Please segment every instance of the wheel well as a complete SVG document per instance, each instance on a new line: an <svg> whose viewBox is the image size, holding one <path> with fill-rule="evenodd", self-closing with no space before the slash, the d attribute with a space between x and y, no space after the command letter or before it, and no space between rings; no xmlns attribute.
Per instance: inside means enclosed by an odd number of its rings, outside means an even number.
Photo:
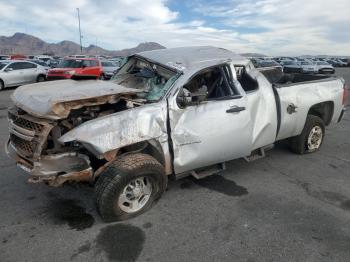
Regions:
<svg viewBox="0 0 350 262"><path fill-rule="evenodd" d="M93 155L90 155L91 166L95 169L94 177L97 178L101 173L104 170L118 158L123 155L129 154L140 153L148 154L154 158L166 169L166 162L165 158L164 153L160 144L158 141L152 139L152 140L145 141L126 146L122 148L109 151L109 154L105 154L105 156L103 159L97 158Z"/></svg>
<svg viewBox="0 0 350 262"><path fill-rule="evenodd" d="M328 102L324 102L313 105L309 110L308 114L317 116L321 118L324 122L326 126L329 125L333 116L334 108L334 103L330 101L326 101Z"/></svg>
<svg viewBox="0 0 350 262"><path fill-rule="evenodd" d="M161 146L159 142L155 140L148 140L150 141L145 141L141 142L128 146L125 147L120 150L121 154L130 153L134 153L138 152L143 153L150 155L155 158L158 162L164 166L165 166L165 160L163 151Z"/></svg>
<svg viewBox="0 0 350 262"><path fill-rule="evenodd" d="M46 79L46 78L45 74L39 74L37 77L37 79L42 76L43 77Z"/></svg>

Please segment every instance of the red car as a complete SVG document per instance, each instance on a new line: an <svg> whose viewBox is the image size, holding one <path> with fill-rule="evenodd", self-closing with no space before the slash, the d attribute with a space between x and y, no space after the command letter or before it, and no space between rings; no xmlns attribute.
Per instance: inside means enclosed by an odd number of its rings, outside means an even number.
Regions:
<svg viewBox="0 0 350 262"><path fill-rule="evenodd" d="M47 76L47 80L57 80L61 79L80 78L95 78L97 79L103 76L103 71L101 63L98 59L94 58L66 58L60 62L56 68L48 70Z"/></svg>

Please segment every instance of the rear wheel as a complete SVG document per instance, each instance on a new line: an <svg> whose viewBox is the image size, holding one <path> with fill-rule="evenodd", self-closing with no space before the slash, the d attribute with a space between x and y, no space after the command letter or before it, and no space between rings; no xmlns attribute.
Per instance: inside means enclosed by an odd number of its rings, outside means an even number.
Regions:
<svg viewBox="0 0 350 262"><path fill-rule="evenodd" d="M325 131L325 126L324 122L320 117L312 115L308 115L306 121L305 125L301 134L290 139L289 141L291 150L295 153L299 154L310 153L317 151L321 146L324 139Z"/></svg>
<svg viewBox="0 0 350 262"><path fill-rule="evenodd" d="M105 80L106 78L104 74L101 74L99 78L101 80Z"/></svg>
<svg viewBox="0 0 350 262"><path fill-rule="evenodd" d="M4 83L0 78L0 90L3 90L5 87Z"/></svg>
<svg viewBox="0 0 350 262"><path fill-rule="evenodd" d="M101 174L95 186L95 197L98 211L104 221L118 221L128 219L144 212L149 209L152 205L161 195L165 191L167 184L167 177L164 172L164 167L155 159L149 155L139 153L122 156L118 159Z"/></svg>
<svg viewBox="0 0 350 262"><path fill-rule="evenodd" d="M39 75L37 78L37 82L44 82L46 79L44 75Z"/></svg>

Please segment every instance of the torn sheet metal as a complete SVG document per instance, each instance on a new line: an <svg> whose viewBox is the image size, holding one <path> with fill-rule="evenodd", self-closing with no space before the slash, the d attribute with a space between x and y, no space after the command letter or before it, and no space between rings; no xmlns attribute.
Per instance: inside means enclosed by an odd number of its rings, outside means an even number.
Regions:
<svg viewBox="0 0 350 262"><path fill-rule="evenodd" d="M132 144L153 139L157 139L161 143L167 140L166 120L167 110L165 101L157 104L150 104L124 111L119 112L86 122L63 135L59 140L60 143L75 141L81 142L89 149L97 154L103 154L109 151Z"/></svg>
<svg viewBox="0 0 350 262"><path fill-rule="evenodd" d="M173 134L174 142L177 146L181 146L186 145L197 143L201 143L201 140L199 136L188 130L184 127Z"/></svg>
<svg viewBox="0 0 350 262"><path fill-rule="evenodd" d="M5 148L8 155L14 159L19 167L30 174L28 181L32 183L47 182L51 186L61 186L65 181L84 182L91 181L93 177L93 171L90 165L89 157L75 152L69 152L51 155L42 156L39 161L31 162L19 156L10 141L8 142Z"/></svg>
<svg viewBox="0 0 350 262"><path fill-rule="evenodd" d="M15 105L36 117L52 119L62 119L67 117L72 109L77 109L86 106L98 105L108 103L115 103L120 96L123 95L133 94L144 91L142 90L127 88L109 81L91 80L85 81L61 80L59 81L51 81L21 86L15 90L11 98Z"/></svg>
<svg viewBox="0 0 350 262"><path fill-rule="evenodd" d="M31 171L31 175L28 180L28 181L33 183L46 181L52 186L58 186L62 184L67 181L74 181L79 182L86 181L90 181L92 177L93 171L90 166L90 162L87 156L73 152L69 152L60 154L44 156L39 160L41 161L34 162L34 166Z"/></svg>

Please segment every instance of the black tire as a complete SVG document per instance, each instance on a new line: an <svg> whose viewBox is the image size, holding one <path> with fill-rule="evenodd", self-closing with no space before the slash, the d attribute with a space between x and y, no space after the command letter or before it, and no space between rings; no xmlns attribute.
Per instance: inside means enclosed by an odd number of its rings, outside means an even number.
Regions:
<svg viewBox="0 0 350 262"><path fill-rule="evenodd" d="M46 78L44 75L40 75L38 76L36 81L39 82L43 82L47 79Z"/></svg>
<svg viewBox="0 0 350 262"><path fill-rule="evenodd" d="M302 154L315 152L319 150L323 142L325 134L325 126L324 122L320 117L312 115L308 115L306 119L306 122L302 132L300 135L293 137L289 139L289 143L291 151L298 154ZM312 150L308 144L308 139L310 134L314 127L316 127L316 126L320 127L322 131L322 135L320 145L316 148L312 148Z"/></svg>
<svg viewBox="0 0 350 262"><path fill-rule="evenodd" d="M0 79L0 90L6 89L5 88L5 86L3 80Z"/></svg>
<svg viewBox="0 0 350 262"><path fill-rule="evenodd" d="M104 74L101 74L99 78L101 80L106 80L106 78Z"/></svg>
<svg viewBox="0 0 350 262"><path fill-rule="evenodd" d="M160 197L165 190L167 185L167 177L164 172L164 168L156 159L149 155L140 153L135 153L122 156L102 172L95 185L95 199L98 211L102 218L106 222L126 220L141 214L150 208ZM123 211L118 204L118 200L124 189L128 185L130 181L142 177L147 177L152 185L152 191L148 200L140 210L130 213Z"/></svg>

